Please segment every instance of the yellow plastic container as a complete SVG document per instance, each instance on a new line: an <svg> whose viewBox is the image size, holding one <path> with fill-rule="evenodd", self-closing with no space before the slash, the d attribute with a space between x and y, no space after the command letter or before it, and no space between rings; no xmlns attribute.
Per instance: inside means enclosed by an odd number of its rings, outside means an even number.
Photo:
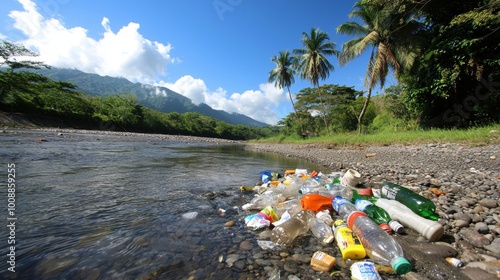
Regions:
<svg viewBox="0 0 500 280"><path fill-rule="evenodd" d="M355 260L364 259L366 256L366 252L361 242L358 237L354 234L352 230L345 225L344 221L340 220L336 220L334 224L335 225L334 236L341 253L344 260L349 259Z"/></svg>

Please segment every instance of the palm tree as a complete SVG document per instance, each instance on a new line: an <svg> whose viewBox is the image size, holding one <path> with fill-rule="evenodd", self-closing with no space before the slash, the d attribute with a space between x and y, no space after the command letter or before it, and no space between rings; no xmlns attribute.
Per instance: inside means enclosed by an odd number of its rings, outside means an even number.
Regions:
<svg viewBox="0 0 500 280"><path fill-rule="evenodd" d="M382 6L372 5L363 1L359 1L354 6L357 10L352 11L348 17L360 19L364 24L363 26L356 22L348 22L337 27L337 32L348 35L358 35L358 37L343 44L342 52L339 58L339 64L344 65L356 57L360 56L368 47L372 47L365 78L365 88L368 88L368 93L361 111L358 117L358 128L360 133L363 118L369 103L372 91L378 82L382 89L390 69L392 69L397 77L403 70L412 66L416 53L410 43L409 39L416 27L419 23L413 20L410 14L403 15L399 14L385 12Z"/></svg>
<svg viewBox="0 0 500 280"><path fill-rule="evenodd" d="M323 111L323 118L328 135L329 133L328 124L326 118L326 114L323 102L319 85L319 79L325 80L329 75L330 71L334 71L334 67L325 56L332 55L338 56L340 52L336 50L336 44L331 41L327 33L316 28L312 28L310 35L305 32L302 33L303 37L301 41L305 49L298 49L294 50L294 54L297 56L298 62L297 69L301 77L311 82L313 86L317 88L320 99L320 101Z"/></svg>
<svg viewBox="0 0 500 280"><path fill-rule="evenodd" d="M296 63L296 58L291 55L289 51L280 51L278 55L273 57L271 60L275 63L276 67L270 71L268 79L269 84L274 82L275 86L281 89L286 87L288 91L289 97L291 102L297 119L302 126L302 124L298 114L296 110L295 106L290 90L290 86L295 82L294 77L295 72L294 67ZM301 127L302 131L304 129Z"/></svg>

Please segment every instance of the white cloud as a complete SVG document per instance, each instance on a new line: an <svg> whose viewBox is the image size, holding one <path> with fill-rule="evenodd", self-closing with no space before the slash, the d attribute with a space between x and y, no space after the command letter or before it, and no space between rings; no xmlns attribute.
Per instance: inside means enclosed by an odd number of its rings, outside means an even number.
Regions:
<svg viewBox="0 0 500 280"><path fill-rule="evenodd" d="M195 78L189 75L186 75L177 80L175 83L169 83L161 82L156 85L166 87L191 99L196 104L204 103L217 110L223 110L230 113L238 113L243 114L260 121L270 124L276 124L279 120L276 115L275 108L280 105L278 104L286 99L282 89L276 89L273 85L268 83L259 85L259 90L248 90L242 93L234 93L228 96L227 92L220 87L214 91L210 91L203 80Z"/></svg>
<svg viewBox="0 0 500 280"><path fill-rule="evenodd" d="M165 76L167 65L178 61L170 56L171 45L148 40L139 33L140 24L131 22L116 32L112 31L110 19L104 17L101 22L104 32L101 38L97 39L90 38L85 27L65 27L61 21L55 18L44 18L39 12L35 3L31 0L17 0L23 5L23 11L11 11L9 15L14 21L14 27L24 33L27 38L22 44L29 48L35 49L40 54L39 59L50 66L65 68L73 68L86 72L125 78L131 81L164 86L189 98L196 104L204 103L215 109L239 113L269 124L275 124L279 121L275 109L287 98L283 91L270 84L259 84L259 90L248 90L241 93L233 93L229 95L224 89L219 87L214 91L210 91L203 80L187 74L173 83L166 83L160 80ZM167 92L156 89L152 92L158 95L166 96Z"/></svg>
<svg viewBox="0 0 500 280"><path fill-rule="evenodd" d="M111 29L109 19L103 18L101 23L105 31L102 38L95 40L89 37L85 28L80 27L66 28L57 18L45 19L38 11L35 3L29 0L19 0L25 11L13 11L8 15L15 21L14 27L24 33L28 38L22 43L27 47L36 49L40 54L39 59L52 66L66 68L76 68L83 71L103 75L123 77L135 82L139 81L152 83L165 73L167 64L174 62L169 53L172 48L170 44L164 44L157 42L153 42L145 38L138 32L140 25L132 22L122 28L115 34Z"/></svg>

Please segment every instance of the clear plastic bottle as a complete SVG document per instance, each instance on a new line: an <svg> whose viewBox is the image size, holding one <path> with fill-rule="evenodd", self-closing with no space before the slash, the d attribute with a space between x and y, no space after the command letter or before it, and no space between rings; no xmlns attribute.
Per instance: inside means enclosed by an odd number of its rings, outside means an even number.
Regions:
<svg viewBox="0 0 500 280"><path fill-rule="evenodd" d="M439 240L443 236L444 232L444 228L439 222L427 219L420 216L415 213L410 209L408 207L397 201L383 198L379 198L376 202L376 205L386 210L390 214L393 219L398 221L406 227L414 230L432 242Z"/></svg>
<svg viewBox="0 0 500 280"><path fill-rule="evenodd" d="M278 246L283 247L290 245L297 236L307 233L309 230L309 219L316 217L313 211L303 210L292 216L289 220L288 220L282 224L273 228L271 231L271 241Z"/></svg>
<svg viewBox="0 0 500 280"><path fill-rule="evenodd" d="M288 212L291 216L297 213L302 210L303 210L300 200L297 198L293 199L292 199L281 202L275 203L274 207L276 210L277 215L280 217L286 212Z"/></svg>
<svg viewBox="0 0 500 280"><path fill-rule="evenodd" d="M259 210L264 208L267 206L273 206L278 203L281 202L285 201L286 197L281 194L271 193L273 192L267 193L267 192L255 197L248 203L242 206L243 211L244 210Z"/></svg>
<svg viewBox="0 0 500 280"><path fill-rule="evenodd" d="M397 233L404 233L404 227L396 221L391 222L391 217L387 211L380 207L367 200L357 198L355 201L355 205L359 210L364 212L370 219L379 225L383 229L391 233L393 229Z"/></svg>
<svg viewBox="0 0 500 280"><path fill-rule="evenodd" d="M391 265L395 272L400 275L408 273L412 268L411 264L405 259L403 250L396 240L374 222L364 213L360 211L354 211L349 216L347 220L348 225L358 237L361 241L365 249L368 256L375 262L384 265Z"/></svg>
<svg viewBox="0 0 500 280"><path fill-rule="evenodd" d="M332 204L333 208L337 213L342 220L347 221L347 218L350 213L354 211L358 211L357 207L351 202L348 200L340 196L335 196L332 201Z"/></svg>
<svg viewBox="0 0 500 280"><path fill-rule="evenodd" d="M329 210L327 209L320 211L316 213L316 218L317 218L321 220L326 224L331 227L334 223L332 216Z"/></svg>
<svg viewBox="0 0 500 280"><path fill-rule="evenodd" d="M325 223L321 220L315 217L310 219L309 220L309 227L314 236L323 243L327 244L332 242L334 238L332 228Z"/></svg>
<svg viewBox="0 0 500 280"><path fill-rule="evenodd" d="M417 214L425 218L437 221L439 217L435 212L436 208L435 204L430 200L406 188L396 184L388 182L385 182L381 188L381 197L395 200L405 205Z"/></svg>

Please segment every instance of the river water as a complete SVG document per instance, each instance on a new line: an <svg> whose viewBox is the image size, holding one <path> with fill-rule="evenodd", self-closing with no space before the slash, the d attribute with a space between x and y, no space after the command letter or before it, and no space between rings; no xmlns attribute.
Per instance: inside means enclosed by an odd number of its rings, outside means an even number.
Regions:
<svg viewBox="0 0 500 280"><path fill-rule="evenodd" d="M242 144L180 141L144 136L127 136L67 133L59 136L54 132L44 132L15 130L0 134L1 191L0 218L7 225L15 224L14 230L2 225L0 244L1 248L0 269L4 279L184 279L191 277L209 279L233 279L241 276L239 272L225 263L223 258L237 250L241 241L254 236L245 228L241 206L250 200L252 194L239 192L239 185L255 185L261 171L269 169L277 173L287 169L304 168L311 170L321 168L305 161L243 150ZM9 217L7 178L15 171L15 206ZM236 223L234 227L223 227L230 219ZM9 170L8 164L15 164L14 170Z"/></svg>

